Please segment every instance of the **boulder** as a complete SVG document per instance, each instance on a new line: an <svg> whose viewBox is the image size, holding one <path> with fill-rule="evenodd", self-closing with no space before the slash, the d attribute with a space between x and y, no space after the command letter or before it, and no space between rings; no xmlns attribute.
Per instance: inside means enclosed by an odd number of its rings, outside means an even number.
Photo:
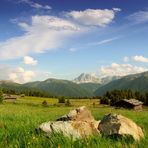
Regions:
<svg viewBox="0 0 148 148"><path fill-rule="evenodd" d="M131 120L121 115L113 114L109 114L107 115L103 118L99 124L98 129L99 129L101 134L106 135L120 135L124 136L131 135L135 140L139 140L144 137L144 135L141 128L135 123Z"/></svg>
<svg viewBox="0 0 148 148"><path fill-rule="evenodd" d="M64 115L56 120L57 121L81 121L90 122L94 122L95 120L93 116L92 116L90 111L84 106L83 106L81 107L80 107L69 112L68 114Z"/></svg>
<svg viewBox="0 0 148 148"><path fill-rule="evenodd" d="M100 124L96 121L97 122L94 122L90 123L92 122L78 121L54 121L52 122L46 122L41 124L38 129L41 131L42 131L49 134L54 133L61 133L65 136L71 137L71 135L74 139L78 138L82 138L90 136L96 134L100 133L99 132L97 128L98 128L98 124Z"/></svg>
<svg viewBox="0 0 148 148"><path fill-rule="evenodd" d="M90 111L84 106L83 106L69 112L68 114L64 115L56 120L56 121L42 123L39 127L38 129L41 131L46 132L44 133L62 132L64 135L69 137L72 136L75 138L86 137L91 135L98 134L99 132L98 128L99 122L100 121L96 121L93 116L92 116Z"/></svg>

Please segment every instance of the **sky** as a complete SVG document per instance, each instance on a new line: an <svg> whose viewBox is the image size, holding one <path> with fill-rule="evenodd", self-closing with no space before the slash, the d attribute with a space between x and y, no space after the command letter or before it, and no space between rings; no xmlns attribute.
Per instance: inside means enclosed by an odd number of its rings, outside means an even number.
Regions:
<svg viewBox="0 0 148 148"><path fill-rule="evenodd" d="M1 0L0 3L0 80L11 80L18 83L25 83L31 81L43 80L50 78L66 79L71 80L73 79L82 73L89 73L98 77L115 76L124 76L130 74L143 72L148 70L148 1L146 0L76 0L8 0Z"/></svg>

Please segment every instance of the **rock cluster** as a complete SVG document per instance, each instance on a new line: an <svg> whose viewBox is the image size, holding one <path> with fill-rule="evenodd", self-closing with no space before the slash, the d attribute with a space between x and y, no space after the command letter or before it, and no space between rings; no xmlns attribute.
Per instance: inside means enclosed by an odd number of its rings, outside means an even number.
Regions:
<svg viewBox="0 0 148 148"><path fill-rule="evenodd" d="M139 140L144 137L144 135L141 128L135 123L131 120L121 115L111 114L105 115L102 120L98 121L96 121L89 110L84 106L81 107L71 111L67 114L59 118L55 121L51 121L43 123L38 127L38 130L47 133L54 133L61 132L66 136L76 138L82 138L87 137L93 135L101 134L102 135L111 135L132 136L135 140Z"/></svg>

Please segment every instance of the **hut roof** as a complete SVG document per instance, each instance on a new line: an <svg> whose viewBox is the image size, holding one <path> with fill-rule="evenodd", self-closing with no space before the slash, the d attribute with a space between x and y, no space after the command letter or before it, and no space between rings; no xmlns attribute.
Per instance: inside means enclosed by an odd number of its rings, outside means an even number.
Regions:
<svg viewBox="0 0 148 148"><path fill-rule="evenodd" d="M16 99L17 97L12 95L6 94L3 95L4 99Z"/></svg>
<svg viewBox="0 0 148 148"><path fill-rule="evenodd" d="M131 104L135 106L140 105L144 104L143 103L143 102L140 101L135 99L128 99L130 100L125 99L122 101L124 101Z"/></svg>

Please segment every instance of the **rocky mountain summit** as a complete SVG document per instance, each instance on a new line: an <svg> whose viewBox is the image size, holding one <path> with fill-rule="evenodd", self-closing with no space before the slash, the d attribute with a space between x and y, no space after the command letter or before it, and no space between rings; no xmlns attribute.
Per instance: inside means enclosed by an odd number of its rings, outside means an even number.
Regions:
<svg viewBox="0 0 148 148"><path fill-rule="evenodd" d="M78 83L76 84L85 83L101 83L101 80L95 76L94 75L82 73L82 74L73 80L73 82Z"/></svg>

